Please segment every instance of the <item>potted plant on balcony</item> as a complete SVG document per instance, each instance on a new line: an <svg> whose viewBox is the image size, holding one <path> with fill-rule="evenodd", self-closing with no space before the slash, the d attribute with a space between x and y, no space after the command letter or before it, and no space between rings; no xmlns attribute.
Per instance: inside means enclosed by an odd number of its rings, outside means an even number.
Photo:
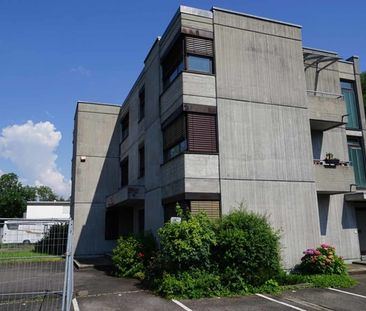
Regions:
<svg viewBox="0 0 366 311"><path fill-rule="evenodd" d="M340 161L338 158L334 158L334 155L331 153L326 153L326 159L325 157L324 161L327 165L334 166L339 165Z"/></svg>

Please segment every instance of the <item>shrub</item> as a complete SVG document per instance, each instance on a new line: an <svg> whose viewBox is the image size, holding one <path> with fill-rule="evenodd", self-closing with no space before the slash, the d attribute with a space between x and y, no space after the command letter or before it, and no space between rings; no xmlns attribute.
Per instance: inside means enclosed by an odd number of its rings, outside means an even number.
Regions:
<svg viewBox="0 0 366 311"><path fill-rule="evenodd" d="M195 269L196 270L187 271L177 274L173 274L165 273L162 278L158 291L162 296L169 298L175 297L184 298L194 298L209 297L218 296L222 293L222 289L220 283L220 277L212 273Z"/></svg>
<svg viewBox="0 0 366 311"><path fill-rule="evenodd" d="M68 224L58 223L60 224L55 224L51 226L49 230L41 240L36 243L34 247L34 251L40 253L44 253L52 255L62 255L66 253L67 247L68 228Z"/></svg>
<svg viewBox="0 0 366 311"><path fill-rule="evenodd" d="M244 210L238 210L222 218L217 227L217 245L214 250L214 259L218 266L222 279L223 285L228 287L232 290L237 290L241 288L246 284L253 286L261 286L267 281L279 274L281 270L280 261L279 233L274 231L268 222L266 217Z"/></svg>
<svg viewBox="0 0 366 311"><path fill-rule="evenodd" d="M139 279L144 279L144 274L145 268L151 259L154 254L156 250L156 243L154 238L150 233L145 235L139 235L124 237L121 236L117 241L116 247L113 250L113 255L112 260L116 269L116 275L124 277L135 277Z"/></svg>
<svg viewBox="0 0 366 311"><path fill-rule="evenodd" d="M158 232L160 239L160 255L159 259L160 263L164 268L164 271L169 272L186 271L193 267L205 270L209 268L210 265L211 249L216 243L215 233L211 223L206 214L199 214L195 215L187 215L185 219L183 218L181 223L166 223Z"/></svg>
<svg viewBox="0 0 366 311"><path fill-rule="evenodd" d="M327 244L321 244L319 248L313 249L308 249L304 251L304 255L301 259L301 263L297 268L301 273L306 274L346 274L347 272L346 266L342 258L336 255L334 247Z"/></svg>

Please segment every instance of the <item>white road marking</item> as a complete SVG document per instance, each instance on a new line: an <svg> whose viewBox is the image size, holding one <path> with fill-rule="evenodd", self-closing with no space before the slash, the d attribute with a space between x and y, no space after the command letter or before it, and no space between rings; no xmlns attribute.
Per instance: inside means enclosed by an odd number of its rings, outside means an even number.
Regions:
<svg viewBox="0 0 366 311"><path fill-rule="evenodd" d="M80 311L77 300L75 299L77 298L73 298L72 301L74 311Z"/></svg>
<svg viewBox="0 0 366 311"><path fill-rule="evenodd" d="M189 308L182 303L174 299L172 299L172 303L173 302L182 308L187 311L193 311L193 310Z"/></svg>
<svg viewBox="0 0 366 311"><path fill-rule="evenodd" d="M255 294L260 297L276 303L287 306L287 307L300 311L306 311L306 310L289 304L284 302L278 301L280 300L276 300L270 297L260 294Z"/></svg>
<svg viewBox="0 0 366 311"><path fill-rule="evenodd" d="M362 295L349 292L333 288L327 288L330 290L346 294L362 298L366 299L366 296Z"/></svg>

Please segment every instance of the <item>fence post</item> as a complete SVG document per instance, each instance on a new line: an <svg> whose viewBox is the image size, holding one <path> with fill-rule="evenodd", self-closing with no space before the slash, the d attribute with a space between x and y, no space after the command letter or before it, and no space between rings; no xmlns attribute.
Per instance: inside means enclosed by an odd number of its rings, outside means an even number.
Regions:
<svg viewBox="0 0 366 311"><path fill-rule="evenodd" d="M62 302L62 311L69 311L71 306L73 291L73 254L72 243L73 237L72 239L73 231L73 223L71 219L68 222L68 223L67 246L65 262L65 271L64 284Z"/></svg>

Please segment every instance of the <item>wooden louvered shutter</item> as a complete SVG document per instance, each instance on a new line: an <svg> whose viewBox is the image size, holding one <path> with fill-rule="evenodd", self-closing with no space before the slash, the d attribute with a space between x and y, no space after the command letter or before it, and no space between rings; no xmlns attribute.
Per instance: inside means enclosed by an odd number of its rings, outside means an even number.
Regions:
<svg viewBox="0 0 366 311"><path fill-rule="evenodd" d="M202 212L206 213L209 218L212 219L216 219L220 217L220 202L218 201L191 201L190 204L191 208L191 212L192 214L196 214L200 212Z"/></svg>
<svg viewBox="0 0 366 311"><path fill-rule="evenodd" d="M185 126L185 119L183 114L182 114L169 125L167 127L164 131L163 138L164 150L166 150L172 147L184 139L186 136L185 131L186 133Z"/></svg>
<svg viewBox="0 0 366 311"><path fill-rule="evenodd" d="M188 113L187 116L188 147L188 150L194 152L213 153L217 153L217 141L216 128L217 130L216 121L216 115L206 114L192 113Z"/></svg>
<svg viewBox="0 0 366 311"><path fill-rule="evenodd" d="M213 41L208 39L193 37L188 36L185 38L186 46L186 53L188 54L203 55L201 56L213 57Z"/></svg>

